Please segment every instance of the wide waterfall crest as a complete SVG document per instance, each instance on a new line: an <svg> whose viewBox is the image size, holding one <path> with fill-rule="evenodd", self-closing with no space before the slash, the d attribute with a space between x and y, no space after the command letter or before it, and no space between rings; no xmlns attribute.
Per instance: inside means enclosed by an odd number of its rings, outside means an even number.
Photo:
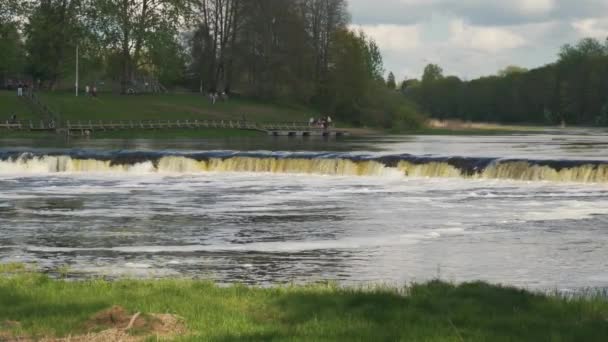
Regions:
<svg viewBox="0 0 608 342"><path fill-rule="evenodd" d="M408 155L377 157L342 155L309 155L291 154L281 155L267 154L235 153L220 155L216 153L185 155L149 153L139 153L108 155L51 155L23 153L6 156L0 159L0 174L88 173L119 173L146 174L150 173L175 174L215 173L230 172L327 175L336 176L374 176L379 177L394 176L432 178L505 179L511 180L530 181L608 183L608 162L596 161L561 161L505 160L485 158L460 158L417 157Z"/></svg>

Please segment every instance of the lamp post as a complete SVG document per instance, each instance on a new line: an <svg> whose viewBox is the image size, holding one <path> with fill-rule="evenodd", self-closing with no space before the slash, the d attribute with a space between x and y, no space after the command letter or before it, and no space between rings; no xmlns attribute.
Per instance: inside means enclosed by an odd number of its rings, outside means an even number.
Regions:
<svg viewBox="0 0 608 342"><path fill-rule="evenodd" d="M78 97L79 93L79 47L77 44L76 49L76 71L75 76L76 74L75 87L75 96Z"/></svg>

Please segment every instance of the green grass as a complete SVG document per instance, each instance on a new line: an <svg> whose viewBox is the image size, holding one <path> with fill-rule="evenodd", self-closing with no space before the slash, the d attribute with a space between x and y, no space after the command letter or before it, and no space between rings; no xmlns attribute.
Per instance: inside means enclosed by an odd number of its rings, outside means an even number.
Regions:
<svg viewBox="0 0 608 342"><path fill-rule="evenodd" d="M17 119L22 120L27 120L31 119L33 120L40 119L38 115L31 109L27 103L25 98L20 98L16 96L16 92L0 90L0 121L4 121L10 119L13 114L17 115Z"/></svg>
<svg viewBox="0 0 608 342"><path fill-rule="evenodd" d="M332 284L259 288L239 285L220 287L210 282L191 280L129 280L109 281L99 280L77 281L53 280L44 275L29 272L15 266L9 266L0 277L0 322L16 321L21 324L17 327L4 327L4 334L9 333L28 336L67 336L85 332L84 323L95 313L115 305L121 305L131 312L154 313L172 313L184 317L191 335L179 337L178 341L413 341L608 341L608 303L605 298L569 299L532 293L517 289L494 286L479 282L456 285L435 281L398 290L382 287L367 289L342 288Z"/></svg>
<svg viewBox="0 0 608 342"><path fill-rule="evenodd" d="M277 122L302 121L307 122L309 117L320 115L313 110L296 106L291 107L240 99L231 99L226 102L219 101L215 105L210 103L207 97L197 94L173 94L139 95L129 96L106 93L102 93L96 98L84 96L75 97L73 94L64 92L40 93L40 98L52 109L60 114L63 120L169 120L173 119L226 120L241 120L244 116L246 120L259 122L272 121Z"/></svg>

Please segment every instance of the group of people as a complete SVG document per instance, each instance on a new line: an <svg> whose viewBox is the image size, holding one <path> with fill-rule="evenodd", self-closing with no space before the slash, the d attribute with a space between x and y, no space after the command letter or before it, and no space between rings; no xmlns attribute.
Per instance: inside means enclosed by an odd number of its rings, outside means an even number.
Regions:
<svg viewBox="0 0 608 342"><path fill-rule="evenodd" d="M24 96L24 93L27 93L30 88L30 85L26 82L19 82L17 85L17 96L20 97Z"/></svg>
<svg viewBox="0 0 608 342"><path fill-rule="evenodd" d="M326 129L330 126L332 125L332 120L330 116L327 116L316 119L311 117L309 120L309 127L313 127Z"/></svg>
<svg viewBox="0 0 608 342"><path fill-rule="evenodd" d="M223 92L219 94L215 92L210 92L209 95L209 99L213 105L214 104L216 103L218 99L221 99L223 101L227 101L228 99L228 94L225 92Z"/></svg>
<svg viewBox="0 0 608 342"><path fill-rule="evenodd" d="M86 85L85 88L85 92L86 96L98 97L97 96L97 90L96 86L91 87L88 85Z"/></svg>

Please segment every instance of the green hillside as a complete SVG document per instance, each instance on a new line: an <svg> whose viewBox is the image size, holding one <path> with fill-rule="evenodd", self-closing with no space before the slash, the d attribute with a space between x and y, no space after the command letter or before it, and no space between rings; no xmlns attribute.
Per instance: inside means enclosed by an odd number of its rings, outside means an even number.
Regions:
<svg viewBox="0 0 608 342"><path fill-rule="evenodd" d="M208 98L199 94L173 94L139 95L128 96L113 94L101 94L97 97L80 96L76 98L73 94L63 93L44 93L39 96L50 108L59 113L64 120L169 120L173 119L226 120L239 120L243 119L260 122L267 121L281 122L286 121L307 121L309 117L320 115L314 111L307 108L283 106L240 99L231 99L225 102L219 101L215 104L211 103Z"/></svg>

